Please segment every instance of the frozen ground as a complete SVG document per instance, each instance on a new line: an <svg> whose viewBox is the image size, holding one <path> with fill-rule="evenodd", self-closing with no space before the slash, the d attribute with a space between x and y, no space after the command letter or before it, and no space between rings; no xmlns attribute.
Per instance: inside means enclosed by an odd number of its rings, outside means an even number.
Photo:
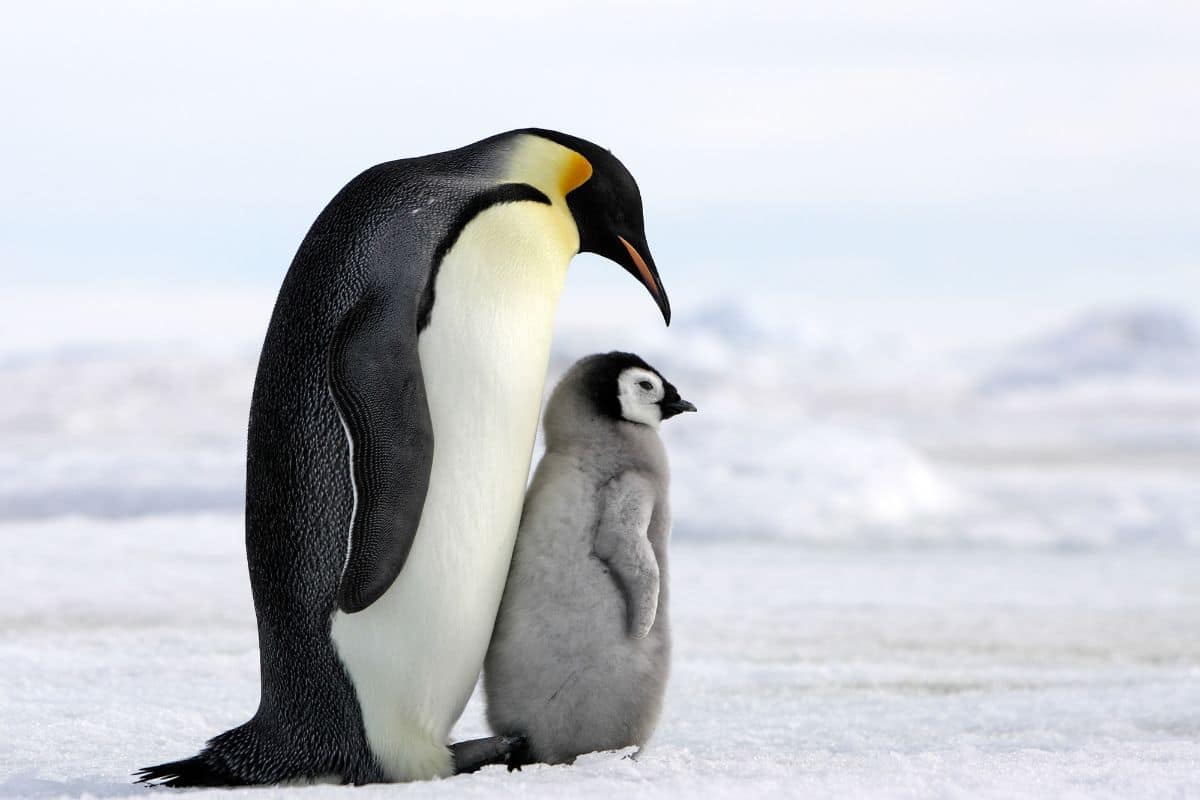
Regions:
<svg viewBox="0 0 1200 800"><path fill-rule="evenodd" d="M638 349L703 410L666 427L675 470L674 599L677 659L667 710L654 746L637 762L602 753L571 767L492 771L431 784L360 789L355 796L579 796L1102 797L1200 797L1200 340L1188 319L1162 309L1129 309L1090 314L1026 341L975 348L925 346L893 337L820 330L740 302L679 308L671 333L576 315L558 331L554 370L597 348ZM239 519L245 417L257 346L271 298L202 296L183 306L151 298L80 298L51 324L36 300L9 303L0 316L0 540L6 544L0 607L0 797L145 796L127 777L134 767L193 753L204 738L246 719L257 701L256 650ZM355 790L329 786L255 791L250 796L347 794ZM484 734L482 711L474 702L457 728L462 738Z"/></svg>
<svg viewBox="0 0 1200 800"><path fill-rule="evenodd" d="M677 543L673 549L677 654L667 709L654 745L636 764L612 754L593 755L574 767L530 768L516 775L497 769L423 786L305 789L304 796L486 796L563 797L665 796L928 797L1184 797L1200 788L1200 555L1147 549L1081 551L944 549L829 550L784 543ZM237 516L201 515L114 520L59 519L7 525L2 535L22 542L10 551L0 598L0 639L5 713L0 718L0 794L8 796L147 796L127 781L132 767L190 754L204 738L243 720L256 704L256 645ZM462 737L485 734L481 708L475 700L457 729ZM268 797L299 790L246 791L247 796Z"/></svg>

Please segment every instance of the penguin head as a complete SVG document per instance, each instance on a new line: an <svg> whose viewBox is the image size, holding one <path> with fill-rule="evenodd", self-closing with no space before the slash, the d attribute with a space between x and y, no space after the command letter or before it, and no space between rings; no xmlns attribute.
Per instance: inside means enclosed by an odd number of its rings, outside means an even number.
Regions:
<svg viewBox="0 0 1200 800"><path fill-rule="evenodd" d="M611 152L588 141L562 133L540 129L529 129L534 133L571 149L587 160L591 167L591 176L566 194L566 201L579 233L580 251L594 253L617 263L644 285L654 299L669 326L671 315L670 303L649 250L645 235L642 200L637 184L630 172Z"/></svg>
<svg viewBox="0 0 1200 800"><path fill-rule="evenodd" d="M682 399L675 386L637 355L620 352L592 356L582 361L584 390L600 414L612 420L647 426L657 431L662 421L684 412L697 410L693 404Z"/></svg>

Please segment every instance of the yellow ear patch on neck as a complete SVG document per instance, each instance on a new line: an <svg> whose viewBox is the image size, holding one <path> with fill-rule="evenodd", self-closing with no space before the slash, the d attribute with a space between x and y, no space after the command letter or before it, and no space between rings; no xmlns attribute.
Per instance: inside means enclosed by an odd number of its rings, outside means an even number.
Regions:
<svg viewBox="0 0 1200 800"><path fill-rule="evenodd" d="M570 151L560 175L559 184L563 197L586 182L593 175L593 167L585 157L573 151Z"/></svg>
<svg viewBox="0 0 1200 800"><path fill-rule="evenodd" d="M572 149L537 135L525 133L517 138L510 152L502 180L525 183L533 186L552 198L565 198L567 193L579 187L593 176L593 167L585 157Z"/></svg>

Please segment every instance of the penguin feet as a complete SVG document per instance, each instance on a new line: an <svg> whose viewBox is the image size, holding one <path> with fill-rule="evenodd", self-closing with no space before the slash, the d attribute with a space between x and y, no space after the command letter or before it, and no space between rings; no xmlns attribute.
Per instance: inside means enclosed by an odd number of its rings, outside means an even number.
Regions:
<svg viewBox="0 0 1200 800"><path fill-rule="evenodd" d="M522 736L518 736L519 742L509 753L505 761L509 772L516 771L520 771L523 765L533 763L528 740Z"/></svg>
<svg viewBox="0 0 1200 800"><path fill-rule="evenodd" d="M513 759L514 755L528 753L528 743L524 736L517 735L496 736L460 742L450 745L455 767L454 774L472 773L485 766L500 764L507 764L510 770L519 768L519 764L514 766Z"/></svg>

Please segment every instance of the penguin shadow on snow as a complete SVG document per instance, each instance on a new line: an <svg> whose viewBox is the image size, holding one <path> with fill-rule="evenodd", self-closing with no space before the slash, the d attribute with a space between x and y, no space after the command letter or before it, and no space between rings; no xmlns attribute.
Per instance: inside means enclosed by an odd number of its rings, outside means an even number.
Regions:
<svg viewBox="0 0 1200 800"><path fill-rule="evenodd" d="M34 771L25 773L13 775L0 782L0 797L41 798L82 797L127 797L130 793L129 782L112 780L99 775L55 780L36 777Z"/></svg>

